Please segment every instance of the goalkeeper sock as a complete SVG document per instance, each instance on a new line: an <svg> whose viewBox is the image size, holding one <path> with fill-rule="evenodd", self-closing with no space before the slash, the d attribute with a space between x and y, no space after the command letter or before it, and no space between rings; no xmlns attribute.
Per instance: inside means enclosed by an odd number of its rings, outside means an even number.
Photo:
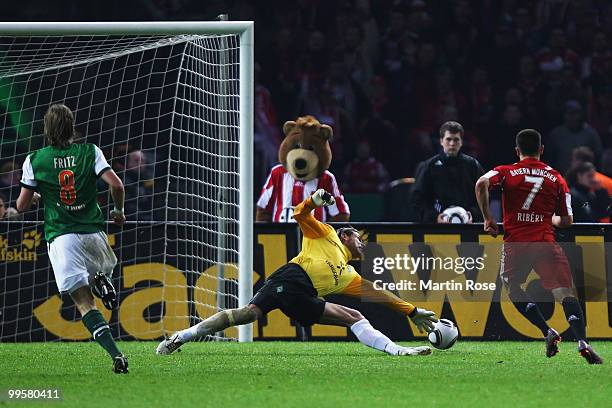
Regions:
<svg viewBox="0 0 612 408"><path fill-rule="evenodd" d="M382 333L374 328L367 319L363 319L351 325L350 329L361 343L365 345L387 353L391 355L398 355L400 347Z"/></svg>
<svg viewBox="0 0 612 408"><path fill-rule="evenodd" d="M199 323L191 327L178 332L178 337L180 341L184 343L199 338L221 331L229 327L229 319L226 311L221 311Z"/></svg>
<svg viewBox="0 0 612 408"><path fill-rule="evenodd" d="M586 333L584 315L580 304L578 300L574 297L567 297L562 301L562 305L568 322L573 333L575 337L576 341L586 341Z"/></svg>
<svg viewBox="0 0 612 408"><path fill-rule="evenodd" d="M195 338L200 338L226 329L226 328L250 323L255 321L258 316L254 309L247 306L236 309L229 309L221 311L199 323L187 329L178 332L178 337L180 341L184 343L192 340Z"/></svg>
<svg viewBox="0 0 612 408"><path fill-rule="evenodd" d="M82 317L82 322L92 335L93 339L105 349L111 357L115 357L121 355L121 354L112 336L110 328L99 310L94 309L91 310Z"/></svg>
<svg viewBox="0 0 612 408"><path fill-rule="evenodd" d="M518 311L525 317L534 325L539 328L542 332L544 337L546 337L549 329L550 328L543 316L539 308L536 303L530 302L513 302Z"/></svg>

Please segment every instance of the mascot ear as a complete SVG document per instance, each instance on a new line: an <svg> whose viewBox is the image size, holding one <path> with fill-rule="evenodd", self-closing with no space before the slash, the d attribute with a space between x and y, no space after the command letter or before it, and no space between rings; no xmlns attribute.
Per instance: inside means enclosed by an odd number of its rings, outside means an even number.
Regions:
<svg viewBox="0 0 612 408"><path fill-rule="evenodd" d="M294 121L288 121L284 123L283 128L283 132L285 135L286 137L297 125L298 124Z"/></svg>
<svg viewBox="0 0 612 408"><path fill-rule="evenodd" d="M321 135L325 140L330 141L333 139L333 132L332 128L328 125L321 125L320 132Z"/></svg>

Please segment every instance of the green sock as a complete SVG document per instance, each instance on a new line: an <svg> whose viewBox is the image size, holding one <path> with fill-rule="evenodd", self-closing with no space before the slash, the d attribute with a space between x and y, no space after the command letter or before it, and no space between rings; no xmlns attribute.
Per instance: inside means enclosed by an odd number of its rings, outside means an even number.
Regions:
<svg viewBox="0 0 612 408"><path fill-rule="evenodd" d="M110 328L99 310L95 309L85 314L82 318L82 322L92 335L95 341L108 352L109 355L113 358L121 354L112 336Z"/></svg>

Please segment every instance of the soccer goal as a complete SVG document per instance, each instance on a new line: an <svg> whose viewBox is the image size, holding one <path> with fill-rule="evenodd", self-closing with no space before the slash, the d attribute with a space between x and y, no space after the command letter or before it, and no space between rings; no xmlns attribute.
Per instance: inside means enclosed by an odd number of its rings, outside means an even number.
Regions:
<svg viewBox="0 0 612 408"><path fill-rule="evenodd" d="M0 156L1 176L0 192L8 207L14 206L19 189L20 167L28 153L44 146L43 115L51 103L64 103L74 111L78 141L96 143L125 184L127 224L122 230L108 224L109 240L119 259L114 282L120 293L120 306L115 312L103 311L118 338L156 339L192 324L222 309L245 305L252 295L253 149L253 22L97 22L93 23L0 23ZM9 214L0 223L2 313L0 341L43 341L61 339L76 340L89 338L68 296L59 297L46 253L43 230L43 210L35 208L22 216ZM212 337L252 341L251 324ZM99 199L104 215L109 213L110 198L102 183Z"/></svg>

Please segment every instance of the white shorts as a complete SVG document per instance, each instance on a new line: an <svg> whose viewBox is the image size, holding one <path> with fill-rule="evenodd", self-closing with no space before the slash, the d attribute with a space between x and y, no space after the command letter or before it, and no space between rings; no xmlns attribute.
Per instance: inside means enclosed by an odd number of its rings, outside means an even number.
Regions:
<svg viewBox="0 0 612 408"><path fill-rule="evenodd" d="M70 293L79 288L90 284L90 280L96 272L102 272L110 277L117 262L116 256L108 243L106 234L102 232L81 234L72 233L59 236L48 245L48 254L54 273L57 286L61 293Z"/></svg>

